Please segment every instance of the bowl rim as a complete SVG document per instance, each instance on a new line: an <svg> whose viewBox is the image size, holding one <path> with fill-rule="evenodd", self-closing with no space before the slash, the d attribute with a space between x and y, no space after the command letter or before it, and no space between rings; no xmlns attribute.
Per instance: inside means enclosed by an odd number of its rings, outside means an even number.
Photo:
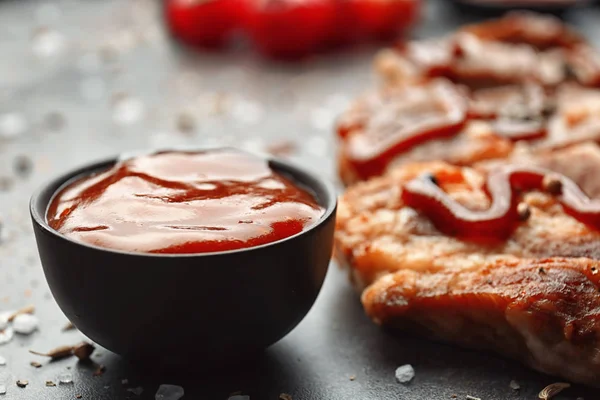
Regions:
<svg viewBox="0 0 600 400"><path fill-rule="evenodd" d="M34 223L42 230L58 239L67 241L74 245L88 248L92 250L137 257L162 258L168 259L183 258L206 257L256 251L281 244L311 232L330 219L337 209L337 192L333 183L327 179L322 178L318 173L309 168L299 166L297 163L264 154L259 154L229 146L220 147L166 148L123 152L111 157L107 157L70 169L51 179L37 188L31 196L29 204L30 214ZM252 155L267 161L272 169L279 173L287 174L297 181L298 176L303 177L301 184L310 190L324 210L319 220L297 234L275 241L252 247L223 251L199 253L157 253L126 251L91 244L73 239L57 231L49 226L46 216L48 206L58 191L69 182L87 173L111 166L123 159L138 155L172 151L192 152L213 151L221 151L224 150L232 150ZM45 202L43 214L39 212L38 205L41 197L53 187L57 188L52 191L49 202ZM326 198L323 202L319 197L318 192L324 193ZM310 184L304 181L312 181Z"/></svg>

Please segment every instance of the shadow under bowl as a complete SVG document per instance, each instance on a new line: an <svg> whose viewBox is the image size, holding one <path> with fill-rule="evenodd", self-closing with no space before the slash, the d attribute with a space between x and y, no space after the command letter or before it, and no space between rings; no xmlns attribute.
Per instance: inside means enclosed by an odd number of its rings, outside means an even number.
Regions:
<svg viewBox="0 0 600 400"><path fill-rule="evenodd" d="M337 196L333 186L311 173L279 160L269 160L271 168L311 191L325 211L319 222L297 235L265 245L234 251L186 255L171 255L123 252L94 246L70 239L49 227L46 217L47 208L55 193L73 179L109 168L116 162L115 158L78 169L53 180L32 196L30 209L39 253L47 281L60 308L80 331L101 346L132 360L150 361L157 366L177 366L191 363L204 366L222 366L242 357L260 352L286 335L301 321L313 305L325 278L332 251Z"/></svg>

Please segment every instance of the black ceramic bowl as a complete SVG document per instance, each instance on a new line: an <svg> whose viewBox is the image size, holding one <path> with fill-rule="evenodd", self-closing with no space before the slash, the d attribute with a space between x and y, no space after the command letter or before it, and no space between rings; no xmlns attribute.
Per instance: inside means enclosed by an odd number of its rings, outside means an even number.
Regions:
<svg viewBox="0 0 600 400"><path fill-rule="evenodd" d="M281 161L269 160L271 168L309 189L326 211L317 224L294 236L272 243L252 248L225 252L188 255L162 255L116 251L75 241L50 228L46 220L47 207L57 190L73 179L110 167L116 162L115 158L78 169L55 179L33 195L30 206L36 240L45 275L55 299L63 311L79 330L97 343L116 353L134 360L152 360L154 364L171 366L193 362L197 364L223 364L260 351L282 338L302 320L314 303L326 275L332 250L336 205L336 194L333 186L313 174Z"/></svg>

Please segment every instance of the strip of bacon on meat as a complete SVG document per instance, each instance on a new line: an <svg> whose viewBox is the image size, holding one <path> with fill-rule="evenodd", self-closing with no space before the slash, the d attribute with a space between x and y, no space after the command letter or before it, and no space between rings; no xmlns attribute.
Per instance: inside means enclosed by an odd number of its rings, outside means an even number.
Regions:
<svg viewBox="0 0 600 400"><path fill-rule="evenodd" d="M443 162L414 163L393 168L386 175L353 185L340 199L336 236L336 257L351 273L352 280L361 294L366 313L378 324L427 335L433 338L473 348L488 349L519 360L542 372L563 377L573 382L600 386L600 218L600 186L597 177L600 172L600 149L596 144L588 143L533 156L524 155L501 167L513 171L534 171L533 175L505 175L509 186L490 188L498 178L498 166L493 164L472 168L453 166ZM408 207L406 191L416 189L410 184L424 180L439 189L447 207L456 207L458 219L443 220L444 207L418 202ZM466 231L453 233L447 224L473 223L505 214L513 224L506 232L488 231L479 237ZM502 193L513 193L515 202L492 207Z"/></svg>

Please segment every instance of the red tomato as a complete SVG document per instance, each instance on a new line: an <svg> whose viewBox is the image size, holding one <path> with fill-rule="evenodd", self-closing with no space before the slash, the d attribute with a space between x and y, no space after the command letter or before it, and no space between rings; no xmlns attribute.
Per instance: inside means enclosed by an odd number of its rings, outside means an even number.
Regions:
<svg viewBox="0 0 600 400"><path fill-rule="evenodd" d="M353 10L354 15L356 15L358 27L361 33L369 37L377 39L392 39L399 34L404 32L418 17L420 0L349 0Z"/></svg>
<svg viewBox="0 0 600 400"><path fill-rule="evenodd" d="M172 33L181 40L189 44L205 47L218 47L224 44L232 30L236 27L235 8L235 3L231 0L167 0L165 10L167 23Z"/></svg>
<svg viewBox="0 0 600 400"><path fill-rule="evenodd" d="M351 5L351 0L331 0L334 2L336 9L335 18L333 24L331 25L329 37L327 41L328 47L336 47L349 45L359 40L359 33L357 27L357 21L358 17L354 12L353 8Z"/></svg>
<svg viewBox="0 0 600 400"><path fill-rule="evenodd" d="M277 58L292 59L303 58L323 46L328 38L335 20L336 7L333 0L242 0L244 27L256 46L262 53Z"/></svg>

